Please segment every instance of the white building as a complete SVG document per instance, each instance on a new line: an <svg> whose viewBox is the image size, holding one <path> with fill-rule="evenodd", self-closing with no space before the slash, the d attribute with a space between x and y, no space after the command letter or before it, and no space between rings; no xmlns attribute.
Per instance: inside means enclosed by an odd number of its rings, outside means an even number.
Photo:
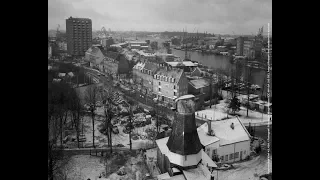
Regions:
<svg viewBox="0 0 320 180"><path fill-rule="evenodd" d="M232 163L241 160L245 159L246 157L250 155L250 135L246 128L238 117L234 117L229 119L215 120L210 120L202 125L197 129L199 137L201 142L205 147L205 151L211 159L219 158L218 162L225 163Z"/></svg>

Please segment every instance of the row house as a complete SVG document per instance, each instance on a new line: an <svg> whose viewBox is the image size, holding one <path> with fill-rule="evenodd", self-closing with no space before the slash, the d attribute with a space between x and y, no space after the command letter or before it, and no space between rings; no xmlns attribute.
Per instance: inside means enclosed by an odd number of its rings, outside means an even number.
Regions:
<svg viewBox="0 0 320 180"><path fill-rule="evenodd" d="M154 95L153 94L153 76L159 67L160 66L155 63L149 62L140 62L136 64L133 69L133 81L135 82L136 88L139 91L143 94L150 96Z"/></svg>
<svg viewBox="0 0 320 180"><path fill-rule="evenodd" d="M183 70L182 69L167 67L159 67L159 69L157 70L153 76L153 91L154 95L158 100L160 102L165 104L169 106L169 107L175 105L174 101L181 96L186 95L188 92L188 80Z"/></svg>

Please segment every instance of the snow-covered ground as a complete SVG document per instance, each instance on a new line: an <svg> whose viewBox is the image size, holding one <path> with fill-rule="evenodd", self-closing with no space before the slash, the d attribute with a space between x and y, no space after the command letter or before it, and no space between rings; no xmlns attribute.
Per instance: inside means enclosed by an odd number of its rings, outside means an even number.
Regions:
<svg viewBox="0 0 320 180"><path fill-rule="evenodd" d="M136 179L137 176L140 176L141 179L146 177L145 176L148 172L148 170L143 162L143 157L140 153L137 156L133 157L128 154L125 156L125 160L123 168L126 173L127 174L123 176L119 176L116 171L106 177L103 177L103 174L105 174L106 166L112 166L115 164L109 164L114 161L109 160L105 164L105 157L98 157L87 155L77 155L70 157L70 161L65 165L64 170L68 180L86 180L89 178L92 180L98 179L101 180L131 180ZM101 178L98 177L101 175Z"/></svg>
<svg viewBox="0 0 320 180"><path fill-rule="evenodd" d="M129 142L129 134L126 134L123 132L124 126L119 125L118 127L119 131L119 134L112 134L112 143L114 146L120 144L121 144L128 148L130 147ZM95 145L98 147L106 146L107 144L107 136L104 135L99 132L99 125L104 122L102 121L97 120L100 118L96 117L95 124ZM85 137L86 135L86 140L85 144L89 145L88 146L92 144L92 120L90 116L85 116L83 120L85 129L84 131ZM137 140L132 140L132 148L135 149L145 148L147 146L152 143L152 141L147 139L139 139ZM143 127L135 128L132 132L142 135L146 135L144 131L148 128L152 128L155 126L152 124ZM141 118L141 116L137 116L137 118Z"/></svg>
<svg viewBox="0 0 320 180"><path fill-rule="evenodd" d="M248 125L250 123L253 125L259 126L260 125L267 125L268 123L269 120L272 125L272 121L271 122L270 119L272 120L272 115L270 113L270 115L254 111L250 110L249 109L248 118L247 115L247 109L244 107L240 107L240 111L236 112L236 114L239 114L242 121L244 125ZM219 104L214 105L210 108L210 107L205 108L207 109L212 109L212 113L214 109L215 110L221 112L226 112L227 110L227 105L225 102L225 100L221 100ZM230 118L231 116L232 115L228 115ZM227 114L225 114L225 115L227 118Z"/></svg>
<svg viewBox="0 0 320 180"><path fill-rule="evenodd" d="M70 160L66 166L65 165L64 171L67 175L67 179L70 180L87 180L88 178L92 179L92 180L97 178L101 173L105 171L104 161L101 157L97 157L88 155L77 155L70 157Z"/></svg>
<svg viewBox="0 0 320 180"><path fill-rule="evenodd" d="M234 163L233 166L236 168L224 171L218 171L218 178L216 178L217 174L217 171L213 171L213 173L212 173L215 177L215 179L224 180L259 180L259 176L263 175L264 174L269 174L267 173L272 172L272 158L270 158L269 162L268 164L267 158L268 157L264 156L260 155L261 156L255 157L251 160L238 163ZM268 165L269 163L269 172L268 171Z"/></svg>

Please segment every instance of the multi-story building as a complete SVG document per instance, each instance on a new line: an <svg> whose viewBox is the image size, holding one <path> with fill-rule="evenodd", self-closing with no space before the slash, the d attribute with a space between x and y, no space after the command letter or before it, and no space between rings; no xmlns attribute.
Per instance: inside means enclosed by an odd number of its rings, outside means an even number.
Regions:
<svg viewBox="0 0 320 180"><path fill-rule="evenodd" d="M92 43L92 23L91 19L85 18L75 18L69 17L71 18L66 19L66 25L67 45L67 50L69 55L74 56L84 56L86 51L91 47Z"/></svg>
<svg viewBox="0 0 320 180"><path fill-rule="evenodd" d="M159 67L159 65L153 62L149 62L147 61L145 62L136 64L133 69L133 79L137 87L137 90L141 92L141 93L145 95L152 96L153 94L153 76Z"/></svg>
<svg viewBox="0 0 320 180"><path fill-rule="evenodd" d="M252 59L257 59L261 58L262 52L262 41L256 38L252 39L248 39L243 41L243 56L245 56Z"/></svg>
<svg viewBox="0 0 320 180"><path fill-rule="evenodd" d="M109 47L114 44L115 44L113 39L114 38L111 37L107 38L101 39L101 44L105 47Z"/></svg>
<svg viewBox="0 0 320 180"><path fill-rule="evenodd" d="M188 93L188 80L183 70L182 69L167 67L159 67L153 76L153 91L154 95L159 101L160 102L169 106L173 106L176 99Z"/></svg>
<svg viewBox="0 0 320 180"><path fill-rule="evenodd" d="M244 52L243 53L244 49L244 40L248 40L246 39L248 38L244 37L241 36L237 38L237 46L236 44L237 48L236 53L238 56L243 56Z"/></svg>
<svg viewBox="0 0 320 180"><path fill-rule="evenodd" d="M138 50L143 49L147 49L148 47L147 42L145 41L129 41L128 43L130 48L133 49L140 49Z"/></svg>

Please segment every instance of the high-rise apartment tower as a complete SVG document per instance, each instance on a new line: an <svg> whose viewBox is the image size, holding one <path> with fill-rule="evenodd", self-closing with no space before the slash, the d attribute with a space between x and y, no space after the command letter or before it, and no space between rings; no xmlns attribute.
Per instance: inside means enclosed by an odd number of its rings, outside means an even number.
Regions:
<svg viewBox="0 0 320 180"><path fill-rule="evenodd" d="M67 51L69 55L74 56L84 56L86 51L91 47L92 43L92 23L91 19L85 18L75 18L69 17L71 18L66 19L66 24L67 44Z"/></svg>

